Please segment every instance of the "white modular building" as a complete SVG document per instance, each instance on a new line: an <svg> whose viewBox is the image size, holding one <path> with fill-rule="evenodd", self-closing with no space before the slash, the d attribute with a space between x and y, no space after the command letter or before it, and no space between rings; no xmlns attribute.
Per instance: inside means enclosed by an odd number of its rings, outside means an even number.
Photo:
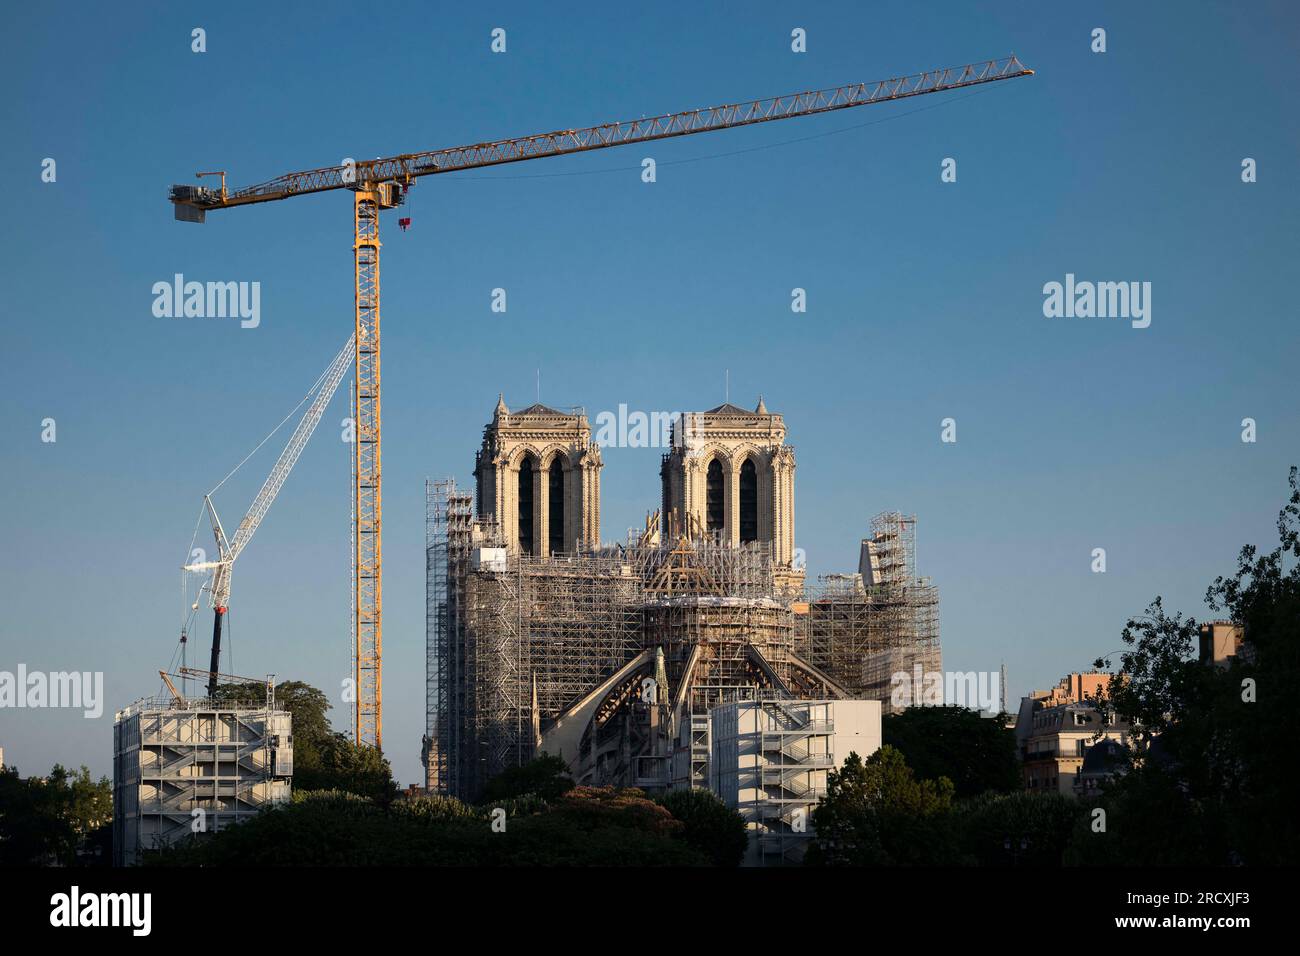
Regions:
<svg viewBox="0 0 1300 956"><path fill-rule="evenodd" d="M291 714L268 705L247 705L221 701L153 698L140 701L116 714L114 729L114 864L135 865L146 851L165 847L191 834L212 833L246 819L267 807L290 800L293 765Z"/></svg>

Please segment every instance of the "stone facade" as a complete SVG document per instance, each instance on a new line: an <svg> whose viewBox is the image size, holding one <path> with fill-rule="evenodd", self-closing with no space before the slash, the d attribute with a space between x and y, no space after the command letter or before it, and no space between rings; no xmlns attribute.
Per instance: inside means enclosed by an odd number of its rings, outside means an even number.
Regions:
<svg viewBox="0 0 1300 956"><path fill-rule="evenodd" d="M739 545L754 542L771 545L773 562L777 567L791 567L794 559L794 473L796 465L793 447L785 443L786 429L781 415L769 413L761 399L753 412L728 403L704 412L688 413L674 424L673 449L664 456L661 468L664 532L684 534L691 538L714 535L724 543Z"/></svg>
<svg viewBox="0 0 1300 956"><path fill-rule="evenodd" d="M733 547L752 543L770 546L774 567L794 570L794 448L785 442L786 428L781 415L769 413L761 400L752 412L727 403L703 412L687 413L673 424L672 449L662 460L662 524L665 534L693 538L709 537ZM543 556L596 548L600 541L600 471L604 464L586 416L536 404L512 413L500 397L491 423L486 426L475 466L478 517L498 524L508 550Z"/></svg>
<svg viewBox="0 0 1300 956"><path fill-rule="evenodd" d="M924 662L926 670L939 670L937 591L913 568L915 519L892 512L872 518L868 588L859 573L808 592L794 538L794 455L782 417L769 413L761 400L752 412L729 404L678 418L661 465L661 507L623 542L599 545L601 448L583 416L536 404L514 413L500 400L476 458L477 509L454 490L434 504L445 518L445 547L428 548L430 653L429 735L422 750L430 788L474 800L491 777L545 752L564 758L580 783L649 788L708 786L711 774L710 713L719 703L877 700L876 721L891 695L891 673ZM664 693L645 698L647 678Z"/></svg>
<svg viewBox="0 0 1300 956"><path fill-rule="evenodd" d="M485 427L482 446L476 457L476 508L479 518L498 522L508 551L534 554L570 553L599 546L600 471L603 466L599 446L591 440L591 428L585 415L567 413L537 403L513 414L500 397L491 424Z"/></svg>

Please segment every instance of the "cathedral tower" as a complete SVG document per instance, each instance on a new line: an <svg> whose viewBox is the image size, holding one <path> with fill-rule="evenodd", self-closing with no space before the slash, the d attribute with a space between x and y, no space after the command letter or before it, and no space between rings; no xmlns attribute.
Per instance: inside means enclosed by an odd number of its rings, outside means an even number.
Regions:
<svg viewBox="0 0 1300 956"><path fill-rule="evenodd" d="M500 397L491 423L484 430L482 446L476 457L476 511L480 518L495 518L502 528L509 551L546 556L596 547L599 543L600 470L603 466L598 445L592 442L590 426L584 414L570 414L537 403L513 414Z"/></svg>
<svg viewBox="0 0 1300 956"><path fill-rule="evenodd" d="M756 410L748 411L727 403L705 412L687 413L674 423L672 451L662 457L662 509L666 534L676 530L691 537L715 536L724 543L736 545L758 542L771 545L773 561L778 567L791 567L794 560L794 448L785 444L786 430L781 415L769 413L760 397Z"/></svg>

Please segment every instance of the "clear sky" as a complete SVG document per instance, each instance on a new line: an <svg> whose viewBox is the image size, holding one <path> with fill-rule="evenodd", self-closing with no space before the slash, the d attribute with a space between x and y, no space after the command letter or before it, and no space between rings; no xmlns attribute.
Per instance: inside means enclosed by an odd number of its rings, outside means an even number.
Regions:
<svg viewBox="0 0 1300 956"><path fill-rule="evenodd" d="M1009 672L1012 699L1118 648L1121 625L1154 597L1201 616L1204 588L1247 541L1271 546L1289 464L1300 461L1296 315L1296 69L1300 16L1294 3L1025 3L987 3L671 4L35 4L12 5L0 38L4 353L0 669L103 671L107 709L97 721L71 711L0 710L0 748L27 774L61 762L111 774L111 711L157 690L184 616L179 577L202 498L295 404L351 332L351 198L340 192L212 214L203 226L174 222L166 190L199 170L227 169L233 187L302 169L881 78L1016 53L1035 77L860 110L420 181L411 192L409 232L384 220L385 747L403 784L418 780L424 699L424 476L465 481L499 390L513 406L543 400L598 410L696 410L730 399L783 413L798 457L796 540L813 575L856 569L857 544L877 510L916 512L920 569L939 585L945 667ZM302 679L336 694L349 665L349 477L343 389L233 577L233 672ZM152 286L178 273L197 281L260 281L262 322L154 317ZM1114 319L1045 318L1043 286L1073 273L1081 280L1151 282L1151 327ZM658 504L658 448L606 450L602 536L620 538ZM216 504L236 524L275 457L274 441L221 490ZM190 660L204 657L210 617L204 612ZM492 28L506 29L507 53L490 52ZM640 181L645 156L658 161L657 183ZM790 51L793 28L807 30L807 53ZM807 290L807 313L790 311L794 287ZM1107 573L1091 572L1093 548L1106 548ZM945 417L957 420L957 443L940 442ZM191 52L192 28L206 29L207 52ZM489 310L496 287L507 289L507 313ZM1257 160L1258 182L1242 183L1244 157ZM957 182L941 183L941 162L957 160ZM1106 53L1091 52L1093 28L1106 29ZM1257 420L1258 441L1240 440L1245 417ZM42 182L42 159L56 160L56 182ZM41 441L45 418L56 420L57 442Z"/></svg>

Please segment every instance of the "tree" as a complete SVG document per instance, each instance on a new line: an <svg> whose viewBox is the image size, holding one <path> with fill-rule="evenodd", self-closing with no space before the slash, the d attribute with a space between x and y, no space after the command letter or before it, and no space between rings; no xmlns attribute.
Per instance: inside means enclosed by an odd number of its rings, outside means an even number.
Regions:
<svg viewBox="0 0 1300 956"><path fill-rule="evenodd" d="M1217 720L1205 712L1185 715L1189 752L1204 754L1204 784L1213 786L1233 811L1228 815L1229 860L1272 865L1292 865L1300 855L1300 830L1293 823L1295 791L1288 769L1294 759L1294 743L1300 730L1300 718L1292 695L1300 675L1300 475L1293 465L1287 478L1292 493L1276 519L1279 547L1261 557L1249 544L1240 550L1237 571L1229 578L1220 577L1207 589L1206 602L1212 610L1226 612L1230 620L1242 627L1248 645L1247 653L1235 659L1214 688Z"/></svg>
<svg viewBox="0 0 1300 956"><path fill-rule="evenodd" d="M744 818L735 810L728 807L710 791L698 789L668 791L656 801L669 810L673 817L685 824L679 839L702 853L716 866L738 866L748 846L748 835Z"/></svg>
<svg viewBox="0 0 1300 956"><path fill-rule="evenodd" d="M333 734L317 748L315 762L305 767L299 766L296 749L297 741L295 732L295 762L294 785L307 790L340 790L373 799L382 804L391 800L398 793L388 760L378 749L367 745L358 745L342 734Z"/></svg>
<svg viewBox="0 0 1300 956"><path fill-rule="evenodd" d="M1004 793L1017 790L1021 780L1014 733L1007 727L1008 717L1005 713L985 718L975 711L955 706L927 707L908 707L901 713L888 716L882 722L883 742L900 751L917 776L924 778L946 777L954 782L956 797L969 797L988 791Z"/></svg>
<svg viewBox="0 0 1300 956"><path fill-rule="evenodd" d="M275 705L291 714L294 755L294 786L308 790L346 790L384 802L391 799L397 789L387 760L380 751L367 745L357 745L344 735L333 732L327 714L332 705L324 692L304 682L285 680L275 687ZM218 685L215 700L246 705L260 705L266 700L265 686L258 682Z"/></svg>
<svg viewBox="0 0 1300 956"><path fill-rule="evenodd" d="M953 824L967 862L983 866L1060 866L1074 829L1083 811L1074 798L1058 793L1022 793L987 792L957 804L954 810Z"/></svg>
<svg viewBox="0 0 1300 956"><path fill-rule="evenodd" d="M523 766L509 768L489 780L483 789L481 800L485 802L500 802L530 794L535 795L545 800L553 800L565 794L574 787L569 768L561 757L543 753Z"/></svg>
<svg viewBox="0 0 1300 956"><path fill-rule="evenodd" d="M202 865L357 866L384 865L435 866L630 866L707 865L707 858L680 838L686 826L639 790L577 787L550 804L534 800L519 812L507 812L505 828L500 827L491 806L469 807L448 798L395 801L387 806L344 792L298 792L291 804L270 809L242 824L160 853L151 863L168 866Z"/></svg>
<svg viewBox="0 0 1300 956"><path fill-rule="evenodd" d="M1217 578L1206 591L1206 604L1242 629L1247 645L1223 667L1205 665L1193 656L1196 621L1166 612L1158 596L1143 615L1129 621L1122 635L1128 646L1107 697L1119 716L1136 723L1129 770L1105 787L1096 805L1106 811L1106 829L1078 828L1069 857L1078 862L1290 864L1300 855L1300 835L1292 822L1294 793L1289 770L1300 719L1290 694L1300 674L1300 484L1295 466L1288 475L1291 494L1277 517L1279 547L1261 556L1251 544L1241 549L1235 574Z"/></svg>
<svg viewBox="0 0 1300 956"><path fill-rule="evenodd" d="M104 775L97 781L92 779L89 769L83 765L74 773L56 764L52 770L46 786L52 788L52 797L60 819L64 822L68 836L63 848L62 860L75 859L78 851L89 837L110 825L113 817L112 784Z"/></svg>
<svg viewBox="0 0 1300 956"><path fill-rule="evenodd" d="M1112 706L1118 715L1133 723L1132 736L1140 753L1145 752L1154 738L1165 732L1178 721L1192 703L1202 698L1213 676L1192 657L1200 627L1194 619L1166 613L1161 597L1157 596L1142 615L1127 622L1122 632L1122 641L1134 649L1122 653L1120 667L1103 696L1102 704ZM1104 666L1104 661L1098 660L1094 666Z"/></svg>
<svg viewBox="0 0 1300 956"><path fill-rule="evenodd" d="M324 692L304 682L296 681L283 681L275 687L276 706L290 713L292 719L295 765L310 768L319 766L323 749L329 745L333 736L327 712L333 706ZM218 685L214 699L247 705L261 705L266 699L265 686L258 682Z"/></svg>
<svg viewBox="0 0 1300 956"><path fill-rule="evenodd" d="M529 866L700 866L709 864L708 858L684 839L685 824L674 818L668 809L651 800L640 789L582 786L573 788L543 812L510 821L507 832L486 840L482 845L487 854L481 861L494 865Z"/></svg>
<svg viewBox="0 0 1300 956"><path fill-rule="evenodd" d="M810 865L884 865L953 862L954 855L948 817L954 794L954 784L947 778L917 780L900 751L886 744L864 762L856 753L850 753L843 767L829 772L827 792L819 801L811 817L816 834L804 862Z"/></svg>
<svg viewBox="0 0 1300 956"><path fill-rule="evenodd" d="M55 857L62 828L56 816L48 813L33 782L20 777L16 768L11 766L0 769L0 864L8 866L39 865Z"/></svg>
<svg viewBox="0 0 1300 956"><path fill-rule="evenodd" d="M1215 805L1190 799L1177 775L1155 762L1138 768L1105 786L1099 794L1080 801L1080 811L1063 861L1069 865L1121 866L1126 865L1197 866L1221 865L1230 858L1223 821ZM1097 811L1104 811L1104 817L1096 817Z"/></svg>
<svg viewBox="0 0 1300 956"><path fill-rule="evenodd" d="M0 865L76 864L79 853L89 840L102 847L104 830L112 821L112 787L106 776L94 781L85 765L74 773L56 763L47 778L20 778L15 768L0 769Z"/></svg>

